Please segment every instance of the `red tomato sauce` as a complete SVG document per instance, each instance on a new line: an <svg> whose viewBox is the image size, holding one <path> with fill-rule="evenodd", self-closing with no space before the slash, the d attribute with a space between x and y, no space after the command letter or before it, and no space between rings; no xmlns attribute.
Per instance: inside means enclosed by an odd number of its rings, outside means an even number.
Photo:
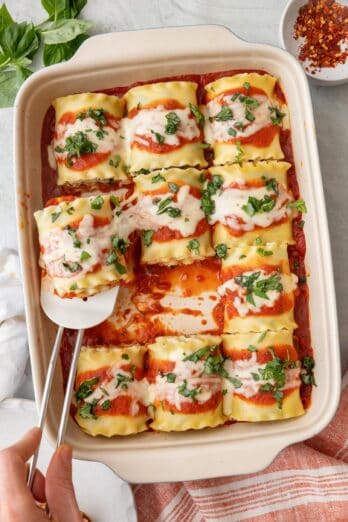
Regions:
<svg viewBox="0 0 348 522"><path fill-rule="evenodd" d="M253 396L249 398L246 397L235 392L235 394L239 399L249 403L261 405L265 405L271 406L271 405L276 403L277 402L275 398L273 397L271 392L259 392ZM283 390L283 399L284 399L291 394L290 393L296 388L288 388L290 389Z"/></svg>
<svg viewBox="0 0 348 522"><path fill-rule="evenodd" d="M173 404L166 400L159 401L155 401L155 407L162 407L165 411L169 411L173 413L182 414L197 414L205 412L212 410L215 410L220 403L222 399L222 392L217 392L208 400L202 403L197 402L199 401L193 402L183 401L180 405L180 409Z"/></svg>
<svg viewBox="0 0 348 522"><path fill-rule="evenodd" d="M220 260L210 259L184 267L168 268L164 267L146 268L137 266L136 287L153 289L154 294L160 290L160 295L178 279L190 296L220 284ZM306 274L305 261L306 244L302 224L301 214L293 222L293 231L296 244L288 247L290 265L293 272L300 276L300 282L295 299L295 319L298 325L294 333L294 343L300 358L313 355L310 333L308 298L308 289L305 278ZM139 312L123 329L117 330L112 322L108 320L94 328L87 330L85 334L85 344L90 345L107 345L137 342L143 344L153 341L157 335L176 335L175 331L163 330L163 326L147 312ZM42 178L42 195L44 203L52 198L74 194L78 195L88 187L82 183L79 187L58 186L57 181L57 173L49 164L47 147L52 143L55 127L55 112L51 106L44 117L41 140ZM108 94L122 96L133 86L173 80L192 81L198 83L197 96L199 105L205 101L205 85L221 77L246 72L256 72L260 74L267 74L264 70L236 69L205 74L194 74L154 79L148 82L138 82L128 86L116 87L102 91ZM300 193L293 161L291 134L289 130L281 130L273 125L265 129L257 138L261 146L269 141L275 132L279 132L280 143L285 156L284 160L292 164L287 174L289 188L296 199L300 197ZM76 334L66 329L61 348L61 357L65 382L71 359L71 353ZM212 333L222 333L224 310L224 297L217 304L213 312L217 327ZM107 191L122 187L122 182L110 182L110 184L95 183L92 190ZM311 386L301 384L301 397L305 408L309 407L311 399ZM274 93L280 102L285 103L286 99L281 87L277 82ZM126 181L129 196L134 191L134 184ZM204 150L207 160L211 162L211 151ZM168 105L167 109L178 108L177 105Z"/></svg>
<svg viewBox="0 0 348 522"><path fill-rule="evenodd" d="M298 358L297 352L294 346L290 345L272 345L272 348L275 355L281 359L284 360L296 361ZM225 349L225 351L228 356L232 361L243 360L247 360L252 357L252 353L248 349L244 349L229 351ZM256 359L259 364L264 364L272 360L273 358L272 354L268 348L263 349L258 349L256 353Z"/></svg>
<svg viewBox="0 0 348 522"><path fill-rule="evenodd" d="M168 227L162 227L154 233L151 240L158 242L167 242L167 241L183 239L184 237L179 230L173 230ZM198 237L206 232L210 228L206 219L202 219L198 224L194 233L184 238L188 240L193 237Z"/></svg>

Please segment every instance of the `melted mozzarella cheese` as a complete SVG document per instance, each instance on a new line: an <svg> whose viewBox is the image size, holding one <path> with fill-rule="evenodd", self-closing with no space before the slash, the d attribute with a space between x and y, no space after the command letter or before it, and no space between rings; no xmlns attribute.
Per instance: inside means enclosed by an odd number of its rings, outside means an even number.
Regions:
<svg viewBox="0 0 348 522"><path fill-rule="evenodd" d="M150 138L152 141L157 142L155 132L164 137L164 144L176 146L180 144L180 138L191 141L199 136L200 132L196 120L192 116L189 108L183 109L168 110L161 106L151 109L144 109L139 111L134 118L129 119L125 118L123 124L123 130L126 140L129 144L136 142L148 146L148 141L143 139L142 137ZM174 134L168 134L165 129L168 122L165 116L174 111L179 118L180 122L176 131Z"/></svg>
<svg viewBox="0 0 348 522"><path fill-rule="evenodd" d="M163 227L167 227L173 230L177 230L185 237L192 235L195 231L198 224L205 216L200 206L202 201L189 193L190 188L187 184L181 187L176 195L176 201L172 201L168 206L180 209L182 214L177 217L171 217L166 211L158 215L159 203L153 203L158 197L149 195L140 195L137 203L121 213L117 218L120 237L127 238L135 230L158 230ZM168 193L160 197L162 201L173 195L172 193Z"/></svg>
<svg viewBox="0 0 348 522"><path fill-rule="evenodd" d="M86 134L89 141L93 143L97 146L96 152L101 153L110 153L118 148L120 140L119 126L107 126L103 127L102 137L97 137L97 132L102 130L91 116L83 119L76 119L74 123L58 123L56 127L56 133L54 141L54 148L59 147L64 148L66 143L67 138L73 136L78 132L82 132ZM65 160L68 154L66 151L59 153L55 150L55 157L60 160Z"/></svg>
<svg viewBox="0 0 348 522"><path fill-rule="evenodd" d="M245 117L246 107L238 98L232 102L232 95L230 94L212 100L207 104L206 109L207 114L205 130L206 136L206 140L208 143L229 141L232 138L228 131L232 126L236 131L236 135L234 138L246 137L250 136L271 123L271 114L269 110L270 103L267 96L258 94L251 97L259 102L259 106L254 109L250 109L255 118L252 123ZM218 122L215 118L221 110L222 105L228 106L231 110L233 115L233 119ZM243 130L238 129L233 126L237 122L241 122L245 126Z"/></svg>
<svg viewBox="0 0 348 522"><path fill-rule="evenodd" d="M226 380L226 387L230 393L236 392L237 393L248 398L252 397L258 393L261 386L267 383L274 385L276 381L273 379L265 380L261 378L259 370L263 370L266 366L266 364L259 364L257 361L257 356L254 351L249 359L243 359L232 361L231 359L227 359L224 364L224 367L228 374L242 383L241 387L235 387L232 382ZM285 369L286 380L284 385L281 390L289 389L300 386L300 368L293 368L289 369ZM260 376L260 380L254 380L252 374L256 374Z"/></svg>
<svg viewBox="0 0 348 522"><path fill-rule="evenodd" d="M132 399L130 414L133 416L137 415L139 411L139 402L145 405L149 404L148 386L146 380L135 380L131 373L120 368L114 367L110 367L104 380L98 382L97 386L91 395L84 399L87 403L93 403L96 399L100 404L106 400L112 401L120 396L126 396ZM126 379L123 383L127 388L123 389L122 384L116 387L118 379L118 375Z"/></svg>
<svg viewBox="0 0 348 522"><path fill-rule="evenodd" d="M179 411L181 408L181 404L186 402L202 404L211 399L212 396L221 390L221 377L213 375L202 375L204 368L204 361L200 360L195 363L191 361L187 361L177 360L174 369L170 372L175 374L176 378L174 383L169 383L165 376L157 375L155 384L150 385L153 400L165 400L174 405ZM190 390L195 389L200 389L199 393L195 397L195 401L190 397L185 397L179 392L180 386L184 384L186 380L186 388ZM171 361L174 357L178 357L178 352L171 352Z"/></svg>
<svg viewBox="0 0 348 522"><path fill-rule="evenodd" d="M243 210L243 206L247 205L249 196L259 199L263 199L266 195L275 194L269 191L266 186L257 188L226 188L212 196L215 205L215 209L209 220L210 224L220 223L228 226L236 230L250 231L257 227L267 228L272 224L292 215L293 210L287 206L292 199L289 193L284 189L282 185L278 184L279 193L276 197L276 202L274 208L267 212L257 212L251 216Z"/></svg>
<svg viewBox="0 0 348 522"><path fill-rule="evenodd" d="M289 293L296 289L298 279L295 274L280 274L277 272L267 273L262 270L257 270L257 272L261 272L257 282L268 278L275 275L280 276L280 282L283 287L283 291L274 290L270 290L266 292L268 299L252 294L254 299L255 305L247 301L247 289L241 286L233 279L231 279L219 286L217 291L219 295L224 296L228 290L237 294L233 300L233 304L237 311L240 317L245 317L249 312L257 313L261 311L262 307L272 308L279 298L281 293ZM243 276L250 276L256 272L254 271L250 271L243 273Z"/></svg>
<svg viewBox="0 0 348 522"><path fill-rule="evenodd" d="M110 249L110 237L116 233L116 225L115 220L103 227L95 228L93 216L88 214L83 217L75 234L71 235L68 230L59 228L52 229L40 237L40 243L44 246L44 250L41 254L40 259L40 265L45 268L49 276L56 277L73 278L89 271L98 263L104 263L106 254L102 251ZM64 267L63 263L79 263L81 270L73 272ZM80 259L82 251L88 252L90 257L82 261ZM74 246L74 237L82 243L80 247Z"/></svg>

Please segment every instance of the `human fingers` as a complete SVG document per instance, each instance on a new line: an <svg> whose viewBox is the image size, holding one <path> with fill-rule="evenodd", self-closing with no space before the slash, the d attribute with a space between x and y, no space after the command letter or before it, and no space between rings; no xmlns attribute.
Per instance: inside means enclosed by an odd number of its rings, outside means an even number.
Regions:
<svg viewBox="0 0 348 522"><path fill-rule="evenodd" d="M46 497L53 518L59 522L65 522L67 519L70 522L82 522L81 514L78 508L72 481L72 450L70 446L66 445L62 445L55 453L52 458L46 473Z"/></svg>
<svg viewBox="0 0 348 522"><path fill-rule="evenodd" d="M37 427L35 427L30 430L17 442L13 445L6 449L10 449L18 455L23 461L25 463L34 453L41 440L41 430Z"/></svg>

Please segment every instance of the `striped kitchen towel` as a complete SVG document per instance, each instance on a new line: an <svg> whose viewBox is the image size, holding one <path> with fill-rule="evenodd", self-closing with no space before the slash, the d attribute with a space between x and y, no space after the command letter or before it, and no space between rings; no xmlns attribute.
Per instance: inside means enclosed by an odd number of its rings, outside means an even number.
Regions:
<svg viewBox="0 0 348 522"><path fill-rule="evenodd" d="M328 427L317 436L303 443L295 444L282 451L269 467L260 473L227 478L193 481L189 482L142 485L134 485L133 490L137 506L138 522L231 522L235 521L264 522L324 522L348 521L348 371L343 381L343 389L340 404L335 417Z"/></svg>

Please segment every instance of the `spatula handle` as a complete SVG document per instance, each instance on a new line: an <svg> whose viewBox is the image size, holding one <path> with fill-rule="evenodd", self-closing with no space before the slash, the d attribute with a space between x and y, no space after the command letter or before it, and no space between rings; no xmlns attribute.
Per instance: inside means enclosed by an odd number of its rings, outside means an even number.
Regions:
<svg viewBox="0 0 348 522"><path fill-rule="evenodd" d="M80 329L78 332L75 344L66 388L63 407L61 417L57 438L56 445L57 449L61 445L64 439L67 424L69 415L72 395L74 385L78 359L83 340L84 330Z"/></svg>
<svg viewBox="0 0 348 522"><path fill-rule="evenodd" d="M45 423L48 403L52 386L53 379L58 356L63 333L65 328L59 325L57 332L51 355L48 367L47 372L44 388L43 396L40 409L38 427L42 430ZM40 445L39 445L32 459L29 471L28 480L28 486L31 490L37 464L38 456L40 448Z"/></svg>

